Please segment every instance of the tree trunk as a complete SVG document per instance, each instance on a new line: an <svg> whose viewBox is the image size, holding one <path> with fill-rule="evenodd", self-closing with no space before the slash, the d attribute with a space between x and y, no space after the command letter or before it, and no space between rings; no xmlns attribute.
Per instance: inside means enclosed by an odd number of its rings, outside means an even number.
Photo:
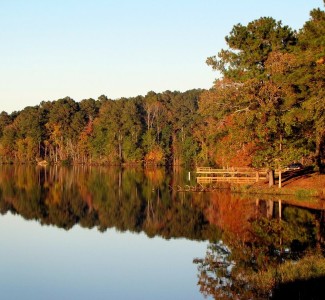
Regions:
<svg viewBox="0 0 325 300"><path fill-rule="evenodd" d="M324 173L322 162L322 153L324 149L324 137L320 136L316 138L316 150L315 152L316 164L320 173Z"/></svg>
<svg viewBox="0 0 325 300"><path fill-rule="evenodd" d="M278 186L280 188L282 188L282 173L280 168L279 173L279 177L278 181L279 179Z"/></svg>
<svg viewBox="0 0 325 300"><path fill-rule="evenodd" d="M38 144L38 156L40 159L41 155L41 142L39 139Z"/></svg>
<svg viewBox="0 0 325 300"><path fill-rule="evenodd" d="M321 166L321 147L320 138L316 138L316 147L315 156L316 164L320 172Z"/></svg>
<svg viewBox="0 0 325 300"><path fill-rule="evenodd" d="M55 150L55 163L59 162L58 161L58 148L56 145Z"/></svg>
<svg viewBox="0 0 325 300"><path fill-rule="evenodd" d="M270 187L274 185L274 170L269 170L268 172L269 186Z"/></svg>
<svg viewBox="0 0 325 300"><path fill-rule="evenodd" d="M267 212L266 210L267 217L268 219L272 219L273 215L274 205L274 201L270 200L269 199L266 203L266 208Z"/></svg>
<svg viewBox="0 0 325 300"><path fill-rule="evenodd" d="M122 137L120 134L118 137L118 150L120 162L122 162Z"/></svg>

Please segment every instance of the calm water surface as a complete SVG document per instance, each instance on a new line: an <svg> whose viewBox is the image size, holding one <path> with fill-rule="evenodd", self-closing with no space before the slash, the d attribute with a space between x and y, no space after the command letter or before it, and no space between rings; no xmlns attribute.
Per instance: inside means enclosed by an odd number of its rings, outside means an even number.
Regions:
<svg viewBox="0 0 325 300"><path fill-rule="evenodd" d="M177 193L175 187L193 183L193 175L190 183L186 172L167 173L163 170L155 170L100 168L44 168L7 166L0 168L0 255L1 259L0 278L1 299L198 299L209 298L268 299L284 293L288 287L282 288L279 279L262 282L256 280L256 274L262 274L266 279L283 268L292 269L291 261L296 266L307 257L307 263L313 264L314 271L305 271L304 280L310 284L310 278L323 280L325 273L323 262L324 236L324 211L322 201L310 201L307 208L302 206L299 201L291 199L248 198L227 193ZM300 299L308 299L308 295L319 300L316 288L306 286L307 294ZM267 285L274 281L279 283L275 286Z"/></svg>
<svg viewBox="0 0 325 300"><path fill-rule="evenodd" d="M192 262L193 258L204 254L207 243L190 241L183 239L168 241L158 237L150 239L144 233L136 234L128 232L123 233L110 229L102 233L95 229L88 230L77 226L67 232L52 226L41 226L36 222L27 222L20 217L9 214L0 218L1 242L1 262L0 277L1 299L198 299L202 298L197 287L196 268Z"/></svg>
<svg viewBox="0 0 325 300"><path fill-rule="evenodd" d="M182 180L183 175L172 178L160 170L142 172L141 170L122 171L117 169L84 169L5 167L0 170L0 206L2 215L0 219L0 255L1 259L0 278L1 299L202 299L197 282L197 267L193 263L193 258L204 255L207 247L207 239L203 232L207 225L199 206L191 204L188 196L178 195L170 190L169 184L173 184L173 180ZM181 211L184 207L184 216Z"/></svg>

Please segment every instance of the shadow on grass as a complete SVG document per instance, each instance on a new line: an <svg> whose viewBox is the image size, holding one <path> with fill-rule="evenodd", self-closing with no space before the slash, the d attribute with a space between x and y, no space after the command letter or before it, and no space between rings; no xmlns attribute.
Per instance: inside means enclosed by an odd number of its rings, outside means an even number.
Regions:
<svg viewBox="0 0 325 300"><path fill-rule="evenodd" d="M300 170L294 170L283 172L282 176L282 180L283 186L284 186L290 182L292 182L301 178L307 178L311 176L311 175L315 173L313 167L306 167Z"/></svg>
<svg viewBox="0 0 325 300"><path fill-rule="evenodd" d="M318 277L320 278L315 278L308 280L298 280L294 282L289 283L281 284L276 288L273 295L272 300L288 299L293 300L297 299L302 300L321 300L325 299L325 292L324 288L325 284L325 277Z"/></svg>

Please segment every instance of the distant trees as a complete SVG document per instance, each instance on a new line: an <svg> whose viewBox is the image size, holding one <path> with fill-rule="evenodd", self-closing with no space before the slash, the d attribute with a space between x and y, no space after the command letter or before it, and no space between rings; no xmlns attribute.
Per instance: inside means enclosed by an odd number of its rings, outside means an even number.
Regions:
<svg viewBox="0 0 325 300"><path fill-rule="evenodd" d="M77 102L68 97L54 101L44 101L39 106L27 107L23 110L9 115L3 111L0 116L0 159L2 163L32 163L44 159L51 163L114 164L137 164L141 163L157 165L178 164L189 164L194 162L196 158L197 145L193 138L192 130L197 119L197 103L201 90L193 90L182 93L168 91L158 94L150 92L145 96L112 100L103 95L96 100L92 99L87 99Z"/></svg>
<svg viewBox="0 0 325 300"><path fill-rule="evenodd" d="M137 103L133 100L122 99L117 101L107 100L101 104L98 117L94 119L94 129L92 137L90 141L91 151L95 160L98 159L103 162L113 164L127 162L138 162L142 160L141 151L139 148L142 130L141 125L141 114L138 110Z"/></svg>

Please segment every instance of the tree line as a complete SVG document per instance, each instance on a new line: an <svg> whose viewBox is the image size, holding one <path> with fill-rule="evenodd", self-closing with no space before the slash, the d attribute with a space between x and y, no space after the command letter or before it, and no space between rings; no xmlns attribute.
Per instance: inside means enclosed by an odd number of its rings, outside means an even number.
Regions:
<svg viewBox="0 0 325 300"><path fill-rule="evenodd" d="M124 98L116 100L109 99L103 95L96 100L92 99L87 99L77 102L68 97L54 101L43 101L40 105L33 107L27 107L21 111L9 114L2 112L0 116L0 158L2 163L18 162L23 163L44 159L53 163L109 164L109 165L142 163L160 165L171 164L175 165L193 163L198 151L198 144L193 137L198 101L201 90L192 90L181 93L168 91L161 93L150 92L145 96L138 96L134 98Z"/></svg>
<svg viewBox="0 0 325 300"><path fill-rule="evenodd" d="M87 99L77 102L68 97L54 101L43 101L40 105L9 114L2 112L0 116L0 163L25 163L44 159L50 163L115 164L153 164L158 165L211 164L219 166L246 166L280 168L294 161L313 163L322 171L325 153L325 71L325 15L323 10L315 9L310 12L310 18L298 32L269 17L263 17L244 25L236 24L226 38L228 48L207 59L207 64L221 73L222 77L217 79L210 90L168 91L160 93L150 92L143 96L113 100L103 95L96 99Z"/></svg>

